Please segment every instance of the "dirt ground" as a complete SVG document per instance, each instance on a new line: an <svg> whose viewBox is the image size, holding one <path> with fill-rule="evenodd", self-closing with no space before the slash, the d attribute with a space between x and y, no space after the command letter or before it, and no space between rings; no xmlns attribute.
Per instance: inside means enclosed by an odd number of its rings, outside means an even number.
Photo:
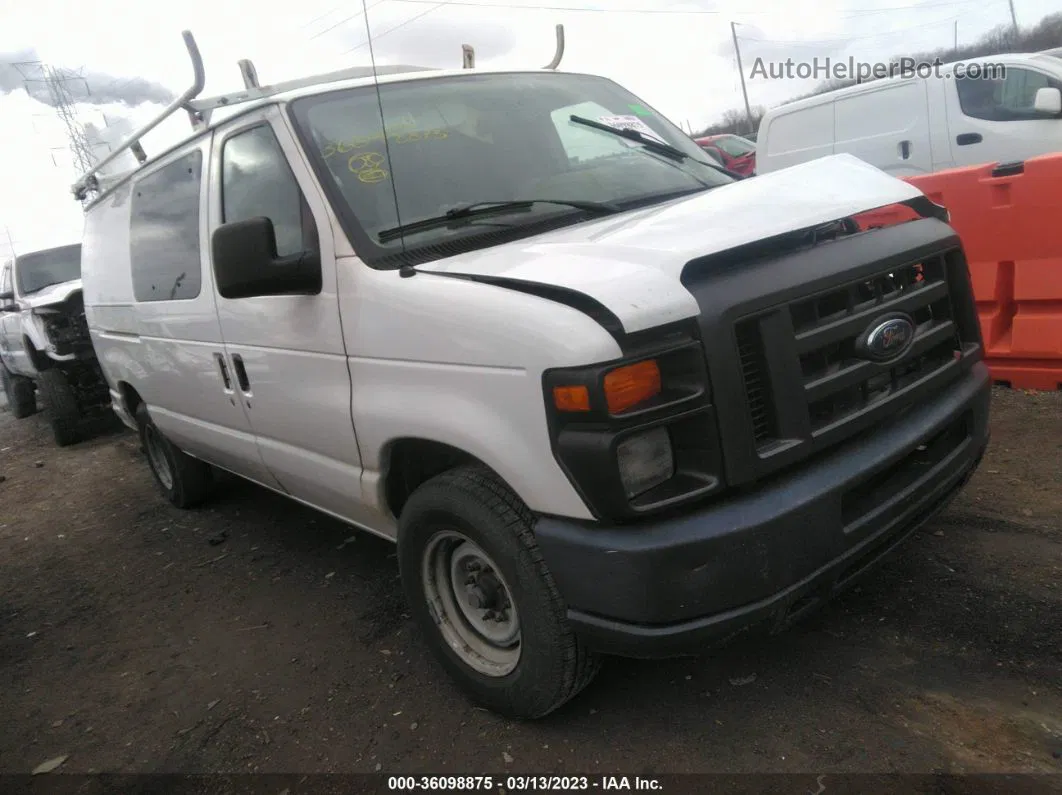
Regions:
<svg viewBox="0 0 1062 795"><path fill-rule="evenodd" d="M60 772L401 772L407 774L782 772L1062 772L1062 395L996 390L991 449L977 476L947 511L912 539L861 587L782 636L734 645L700 659L659 662L609 661L596 683L570 705L539 723L512 723L470 706L428 656L403 609L393 549L385 543L249 484L230 481L209 508L183 513L162 502L132 435L122 431L65 449L55 448L42 415L20 421L0 412L0 773L26 773L46 760L67 756Z"/></svg>

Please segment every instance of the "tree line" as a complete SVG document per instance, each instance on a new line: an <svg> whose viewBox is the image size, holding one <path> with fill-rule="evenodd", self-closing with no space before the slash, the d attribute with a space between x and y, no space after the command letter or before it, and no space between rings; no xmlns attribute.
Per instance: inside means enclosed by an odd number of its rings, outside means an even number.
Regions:
<svg viewBox="0 0 1062 795"><path fill-rule="evenodd" d="M1038 52L1062 46L1062 11L1045 17L1032 28L1015 30L1011 25L1001 25L993 29L973 43L965 46L940 48L931 51L902 56L919 63L932 62L936 59L946 63L1006 53L1023 52ZM761 120L767 109L763 106L753 106L751 110L751 121L743 109L731 109L725 112L719 121L696 133L693 137L730 133L741 135L755 135ZM783 104L826 93L855 84L858 80L852 79L824 81L812 91L789 100ZM895 56L889 62L899 66L901 56Z"/></svg>

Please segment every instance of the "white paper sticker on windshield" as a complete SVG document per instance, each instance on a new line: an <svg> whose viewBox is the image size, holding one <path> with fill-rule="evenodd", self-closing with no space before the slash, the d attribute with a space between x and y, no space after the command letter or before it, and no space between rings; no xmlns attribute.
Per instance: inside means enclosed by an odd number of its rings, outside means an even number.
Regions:
<svg viewBox="0 0 1062 795"><path fill-rule="evenodd" d="M662 137L654 131L641 119L634 115L619 115L615 116L603 116L598 119L602 123L620 129L629 129L634 130L650 138L662 143L666 143Z"/></svg>

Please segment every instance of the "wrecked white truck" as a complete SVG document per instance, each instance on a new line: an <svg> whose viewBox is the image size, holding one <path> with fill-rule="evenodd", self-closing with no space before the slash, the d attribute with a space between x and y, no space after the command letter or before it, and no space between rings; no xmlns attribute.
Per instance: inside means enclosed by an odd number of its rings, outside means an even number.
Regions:
<svg viewBox="0 0 1062 795"><path fill-rule="evenodd" d="M73 244L22 254L4 263L0 277L0 375L11 412L19 420L37 412L37 392L46 410L56 443L62 447L81 441L87 421L110 416L109 392L94 352L85 317L80 265L81 245Z"/></svg>

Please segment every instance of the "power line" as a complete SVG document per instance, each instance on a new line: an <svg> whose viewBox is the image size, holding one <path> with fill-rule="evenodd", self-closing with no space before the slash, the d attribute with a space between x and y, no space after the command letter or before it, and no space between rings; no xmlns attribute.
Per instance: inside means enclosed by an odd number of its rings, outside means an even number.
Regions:
<svg viewBox="0 0 1062 795"><path fill-rule="evenodd" d="M437 2L430 8L388 29L377 35L371 37L364 42L340 53L344 55L357 51L367 46L371 46L371 42L389 34L412 23L425 16L445 6L455 4L450 0L443 0L443 2Z"/></svg>
<svg viewBox="0 0 1062 795"><path fill-rule="evenodd" d="M810 39L790 40L774 39L746 36L738 36L739 40L775 44L781 44L797 46L814 46L824 44L841 44L866 40L877 39L902 33L907 33L913 30L920 30L945 24L952 24L956 20L967 16L962 13L946 18L911 26L883 31L873 34L826 39ZM978 15L987 10L994 10L989 3L989 8L982 8Z"/></svg>
<svg viewBox="0 0 1062 795"><path fill-rule="evenodd" d="M540 10L561 11L583 13L612 13L660 15L667 16L689 15L718 16L723 12L715 10L672 10L643 8L637 9L625 9L578 6L534 5L508 4L489 2L472 2L468 0L453 0L445 4L454 6L478 8L492 8L512 10ZM392 2L417 5L429 4L436 0L389 0Z"/></svg>
<svg viewBox="0 0 1062 795"><path fill-rule="evenodd" d="M350 21L366 15L368 11L388 0L376 0L378 1L364 9L339 21L322 31L310 36L311 41L318 38ZM333 13L336 9L335 9L328 13Z"/></svg>
<svg viewBox="0 0 1062 795"><path fill-rule="evenodd" d="M515 4L495 2L476 2L472 0L454 0L447 5L463 7L537 11L544 10L580 13L629 14L669 16L718 16L724 13L718 10L702 9L609 8L603 7L564 5ZM866 9L839 9L836 18L848 18L875 15L900 11L910 12L950 7L961 7L979 4L979 0L946 0L945 2L912 6ZM742 9L739 15L777 15L778 9ZM396 3L417 5L432 4L436 0L389 0Z"/></svg>

